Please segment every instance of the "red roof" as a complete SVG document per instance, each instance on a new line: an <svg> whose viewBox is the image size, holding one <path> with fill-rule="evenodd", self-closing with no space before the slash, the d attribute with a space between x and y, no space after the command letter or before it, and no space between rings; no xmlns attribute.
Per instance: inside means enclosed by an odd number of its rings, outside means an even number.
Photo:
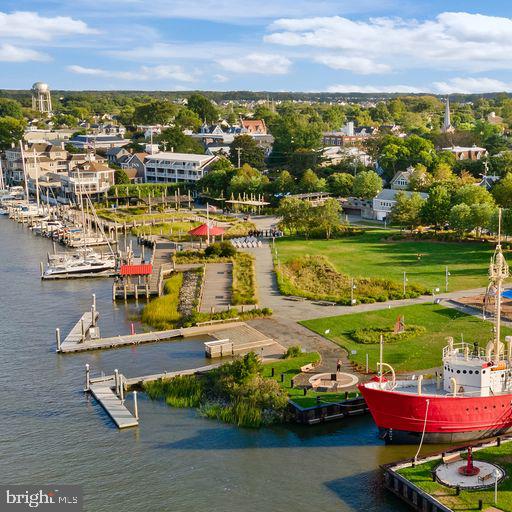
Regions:
<svg viewBox="0 0 512 512"><path fill-rule="evenodd" d="M126 265L121 265L120 272L120 276L137 275L150 275L152 272L152 264Z"/></svg>
<svg viewBox="0 0 512 512"><path fill-rule="evenodd" d="M219 227L215 226L210 226L209 229L207 224L203 224L189 231L188 233L193 236L208 236L208 234L211 236L215 236L224 234L225 230Z"/></svg>

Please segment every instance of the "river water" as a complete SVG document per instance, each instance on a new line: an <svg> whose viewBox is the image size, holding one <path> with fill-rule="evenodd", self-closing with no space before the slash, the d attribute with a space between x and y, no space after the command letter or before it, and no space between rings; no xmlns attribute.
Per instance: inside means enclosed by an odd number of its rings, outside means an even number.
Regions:
<svg viewBox="0 0 512 512"><path fill-rule="evenodd" d="M323 512L364 511L406 511L400 501L381 489L379 464L414 455L415 447L386 447L376 437L376 430L369 416L317 427L285 426L260 430L242 429L200 417L194 410L173 409L140 396L139 404L140 424L139 428L117 431L101 407L83 393L85 363L90 363L93 375L118 369L128 377L206 365L201 341L165 343L91 353L62 355L55 354L55 328L60 327L64 337L83 312L90 307L92 293L96 293L102 336L128 333L134 306L114 305L111 300L111 280L40 281L39 263L51 248L50 241L32 235L27 228L5 218L0 218L0 464L1 484L82 484L85 496L85 509L89 512L110 512L121 505L123 512L217 512L278 512L319 510Z"/></svg>

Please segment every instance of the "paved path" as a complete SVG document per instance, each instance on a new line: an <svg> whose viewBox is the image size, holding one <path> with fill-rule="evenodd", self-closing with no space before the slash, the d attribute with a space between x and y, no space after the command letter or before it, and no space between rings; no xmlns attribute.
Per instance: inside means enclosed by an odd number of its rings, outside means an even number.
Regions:
<svg viewBox="0 0 512 512"><path fill-rule="evenodd" d="M211 311L213 306L215 311L220 311L227 310L231 303L232 271L232 263L210 263L206 265L203 289L200 307L200 311L206 313Z"/></svg>

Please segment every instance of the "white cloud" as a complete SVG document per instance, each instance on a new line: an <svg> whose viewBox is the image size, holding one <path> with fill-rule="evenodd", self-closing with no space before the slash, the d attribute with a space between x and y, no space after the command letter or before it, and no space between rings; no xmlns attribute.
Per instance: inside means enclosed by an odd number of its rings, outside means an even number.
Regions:
<svg viewBox="0 0 512 512"><path fill-rule="evenodd" d="M197 78L198 72L190 73L185 71L181 66L173 65L161 65L152 67L146 66L141 66L138 70L130 71L125 71L109 70L98 68L90 68L77 65L72 65L67 68L70 72L77 74L121 79L131 81L168 80L176 80L180 82L194 82Z"/></svg>
<svg viewBox="0 0 512 512"><path fill-rule="evenodd" d="M391 71L391 67L386 64L379 63L367 58L361 57L349 57L334 55L319 55L314 58L315 61L324 64L332 69L341 70L347 70L357 74L379 74Z"/></svg>
<svg viewBox="0 0 512 512"><path fill-rule="evenodd" d="M287 74L292 63L289 59L281 55L258 53L252 53L247 55L239 57L233 57L217 60L218 64L225 69L237 73L275 74Z"/></svg>
<svg viewBox="0 0 512 512"><path fill-rule="evenodd" d="M327 87L327 92L340 93L415 93L428 92L428 88L419 88L414 86L404 85L387 85L383 86L363 85L339 84Z"/></svg>
<svg viewBox="0 0 512 512"><path fill-rule="evenodd" d="M228 81L230 79L226 76L221 74L215 74L213 77L214 81L218 83L223 83Z"/></svg>
<svg viewBox="0 0 512 512"><path fill-rule="evenodd" d="M435 91L441 94L463 93L470 94L477 93L500 92L507 92L512 91L512 83L503 82L503 81L491 78L481 77L455 77L446 81L438 82L434 82L433 86Z"/></svg>
<svg viewBox="0 0 512 512"><path fill-rule="evenodd" d="M512 19L459 12L444 12L432 20L418 21L413 19L391 18L371 18L365 21L354 21L340 16L287 19L279 19L270 26L271 33L264 37L265 42L282 45L308 47L316 49L328 49L339 52L338 57L344 59L366 59L395 70L425 67L429 68L460 70L476 72L495 69L509 69L512 65Z"/></svg>
<svg viewBox="0 0 512 512"><path fill-rule="evenodd" d="M25 41L50 41L62 36L95 34L97 32L82 21L66 16L47 17L41 16L35 12L20 11L9 14L0 11L0 38L5 39L22 39Z"/></svg>
<svg viewBox="0 0 512 512"><path fill-rule="evenodd" d="M44 61L49 60L49 57L46 55L37 51L12 45L7 43L0 43L0 61L5 62L15 62L38 61Z"/></svg>

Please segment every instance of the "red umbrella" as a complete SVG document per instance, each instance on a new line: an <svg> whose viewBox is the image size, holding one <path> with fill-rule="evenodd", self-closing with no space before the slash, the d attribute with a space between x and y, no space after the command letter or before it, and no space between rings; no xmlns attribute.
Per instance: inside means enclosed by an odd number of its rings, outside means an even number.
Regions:
<svg viewBox="0 0 512 512"><path fill-rule="evenodd" d="M210 226L209 228L207 224L203 224L189 231L188 233L193 236L217 236L225 234L225 229L215 226Z"/></svg>

